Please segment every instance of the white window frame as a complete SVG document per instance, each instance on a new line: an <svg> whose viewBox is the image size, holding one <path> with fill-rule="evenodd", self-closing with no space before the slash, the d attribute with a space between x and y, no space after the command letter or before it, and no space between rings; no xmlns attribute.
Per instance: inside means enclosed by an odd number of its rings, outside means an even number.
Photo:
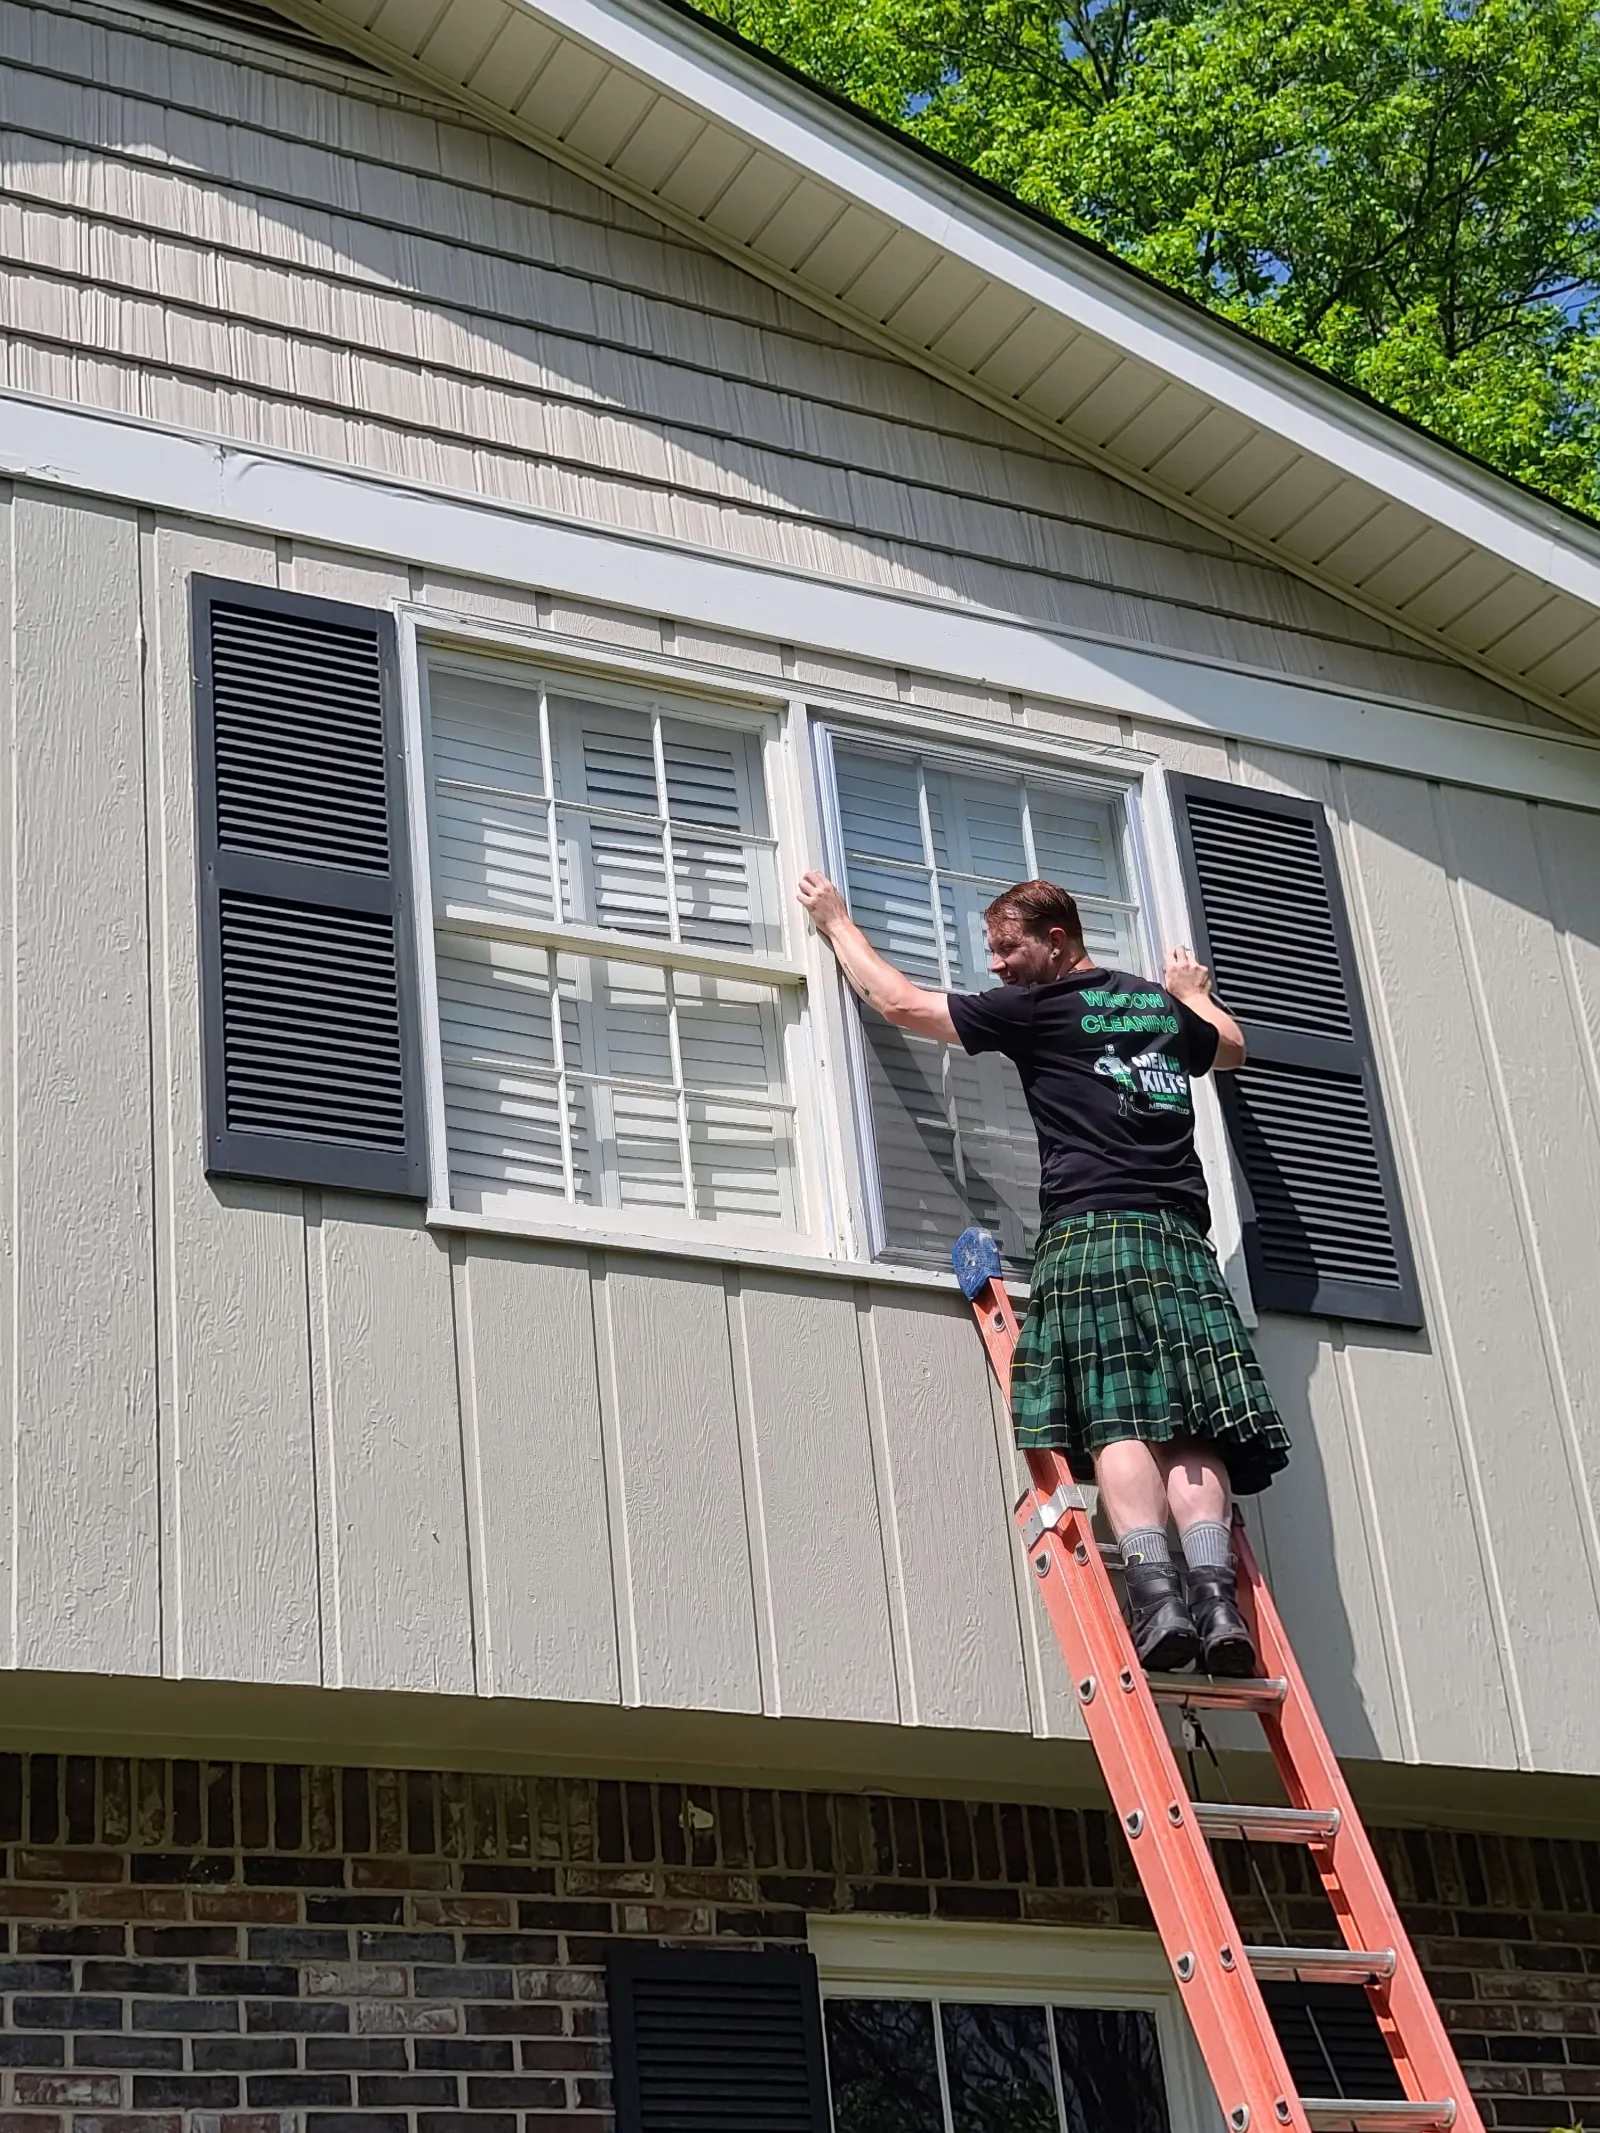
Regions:
<svg viewBox="0 0 1600 2133"><path fill-rule="evenodd" d="M792 806L782 762L782 706L712 689L673 687L647 673L618 673L607 663L577 662L501 634L419 628L411 617L402 657L408 786L428 1131L429 1222L435 1225L644 1245L669 1253L690 1242L720 1256L777 1246L814 1260L826 1256L825 1189L815 1161L815 1078L809 1070L805 1030L811 973L794 955ZM589 1206L555 1198L525 1213L480 1215L452 1204L435 932L440 926L468 934L607 961L736 979L772 989L779 1012L779 1038L791 1123L794 1221L780 1224L702 1219L685 1210ZM775 860L778 944L774 952L743 953L626 935L567 921L528 920L496 910L445 903L439 892L432 786L434 774L429 693L429 672L450 668L536 690L572 689L594 704L753 733L758 737Z"/></svg>
<svg viewBox="0 0 1600 2133"><path fill-rule="evenodd" d="M1022 1927L815 1916L808 1919L808 1942L818 1965L822 1999L873 1998L971 2003L1058 2005L1148 2012L1155 2022L1172 2133L1223 2133L1223 2119L1160 1942L1151 1934L1038 1925Z"/></svg>
<svg viewBox="0 0 1600 2133"><path fill-rule="evenodd" d="M824 943L800 920L794 896L799 874L817 859L837 865L838 826L829 734L993 769L998 761L1020 773L1118 795L1124 804L1128 880L1137 900L1146 962L1159 941L1193 937L1163 771L1148 753L1014 727L977 730L972 722L910 704L845 698L832 691L735 676L712 666L396 599L409 825L426 1099L430 1227L550 1239L720 1262L844 1275L901 1286L949 1289L954 1275L883 1258L882 1220L857 1014ZM553 1200L534 1214L480 1214L451 1206L436 962L426 666L429 657L455 658L483 672L499 665L525 684L534 670L636 707L643 698L670 707L672 716L741 717L767 730L764 764L776 848L781 954L749 961L712 955L707 961L780 988L799 1010L787 1018L784 1052L794 1119L796 1185L804 1224L794 1229L697 1221L681 1211L591 1209ZM1230 1283L1252 1323L1232 1168L1214 1091L1206 1081L1197 1089L1198 1138L1212 1198L1214 1230ZM620 960L651 961L649 944L630 942ZM616 936L599 934L591 952L616 951ZM682 968L698 967L697 951L681 952ZM561 934L580 953L573 928Z"/></svg>

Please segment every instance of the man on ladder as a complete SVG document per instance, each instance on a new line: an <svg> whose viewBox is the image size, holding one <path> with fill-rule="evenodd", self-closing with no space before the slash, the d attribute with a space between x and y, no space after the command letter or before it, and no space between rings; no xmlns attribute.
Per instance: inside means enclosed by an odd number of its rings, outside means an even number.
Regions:
<svg viewBox="0 0 1600 2133"><path fill-rule="evenodd" d="M1286 1462L1289 1442L1208 1239L1209 1211L1189 1089L1193 1076L1238 1068L1246 1053L1239 1027L1211 993L1210 973L1183 947L1168 955L1164 985L1096 965L1087 953L1075 899L1048 881L1024 881L997 897L984 915L995 990L947 994L922 990L870 946L831 880L812 871L799 884L799 897L857 995L899 1028L974 1052L999 1051L1016 1064L1039 1140L1042 1207L1027 1316L1012 1365L1011 1398L1018 1445L1061 1452L1081 1481L1092 1477L1123 1557L1134 1645L1145 1668L1169 1672L1197 1661L1212 1675L1247 1677L1256 1668L1247 1625L1237 1606L1231 1526L1233 1495L1259 1492ZM1168 1550L1169 1519L1176 1524L1187 1567L1187 1586Z"/></svg>

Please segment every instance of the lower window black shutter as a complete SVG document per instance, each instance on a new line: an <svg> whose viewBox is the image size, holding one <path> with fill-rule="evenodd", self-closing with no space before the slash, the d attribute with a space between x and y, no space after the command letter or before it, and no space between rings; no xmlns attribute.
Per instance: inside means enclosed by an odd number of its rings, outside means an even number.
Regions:
<svg viewBox="0 0 1600 2133"><path fill-rule="evenodd" d="M1297 2090L1301 2097L1398 2100L1406 2093L1365 1989L1358 1985L1310 1985L1288 1982L1263 1982L1261 1989Z"/></svg>
<svg viewBox="0 0 1600 2133"><path fill-rule="evenodd" d="M1171 780L1182 863L1199 935L1195 950L1212 968L1218 995L1238 1020L1247 1040L1248 1064L1217 1084L1242 1184L1245 1252L1258 1308L1415 1326L1423 1324L1420 1296L1332 841L1324 808L1305 800L1181 775Z"/></svg>
<svg viewBox="0 0 1600 2133"><path fill-rule="evenodd" d="M617 2133L828 2133L829 2119L816 1966L809 1954L683 1950L622 1943L610 1951L608 1969Z"/></svg>
<svg viewBox="0 0 1600 2133"><path fill-rule="evenodd" d="M377 611L196 576L192 586L207 1171L422 1197L426 1189L396 645L392 619Z"/></svg>

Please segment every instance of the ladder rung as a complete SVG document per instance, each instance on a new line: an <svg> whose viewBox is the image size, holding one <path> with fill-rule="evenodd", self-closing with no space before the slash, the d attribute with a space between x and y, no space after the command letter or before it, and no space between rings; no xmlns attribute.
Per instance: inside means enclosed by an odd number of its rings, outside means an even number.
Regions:
<svg viewBox="0 0 1600 2133"><path fill-rule="evenodd" d="M1258 1980L1337 1984L1379 1982L1394 1977L1396 1966L1394 1950L1362 1951L1340 1948L1268 1946L1246 1946L1244 1954Z"/></svg>
<svg viewBox="0 0 1600 2133"><path fill-rule="evenodd" d="M1302 2107L1314 2133L1444 2133L1456 2123L1456 2104L1452 2101L1401 2101L1301 2098Z"/></svg>
<svg viewBox="0 0 1600 2133"><path fill-rule="evenodd" d="M1196 1823L1207 1838L1282 1843L1314 1843L1331 1839L1339 1830L1341 1818L1338 1809L1319 1810L1264 1806L1244 1806L1212 1801L1194 1801Z"/></svg>
<svg viewBox="0 0 1600 2133"><path fill-rule="evenodd" d="M1156 1702L1203 1708L1254 1711L1280 1708L1287 1698L1287 1682L1283 1678L1255 1679L1152 1673L1145 1677Z"/></svg>

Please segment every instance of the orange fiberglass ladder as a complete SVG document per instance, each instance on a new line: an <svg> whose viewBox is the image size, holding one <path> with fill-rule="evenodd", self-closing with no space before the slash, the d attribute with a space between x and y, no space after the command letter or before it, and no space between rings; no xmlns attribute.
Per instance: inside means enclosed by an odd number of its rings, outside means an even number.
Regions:
<svg viewBox="0 0 1600 2133"><path fill-rule="evenodd" d="M1026 1453L1032 1483L1015 1513L1037 1586L1069 1668L1091 1739L1230 2133L1422 2133L1422 2128L1484 2133L1481 2120L1241 1525L1235 1527L1240 1604L1252 1624L1262 1679L1146 1674L1138 1665L1084 1500L1065 1460L1046 1451ZM1319 2098L1298 2094L1260 1987L1262 1979L1365 1986L1406 2100ZM1251 1947L1241 1941L1209 1847L1218 1838L1307 1845L1344 1938L1344 1948ZM1251 1807L1190 1797L1157 1705L1251 1712L1260 1719L1290 1806ZM987 1232L967 1230L951 1253L1003 1392L1008 1393L1018 1322L1003 1284L999 1249Z"/></svg>

